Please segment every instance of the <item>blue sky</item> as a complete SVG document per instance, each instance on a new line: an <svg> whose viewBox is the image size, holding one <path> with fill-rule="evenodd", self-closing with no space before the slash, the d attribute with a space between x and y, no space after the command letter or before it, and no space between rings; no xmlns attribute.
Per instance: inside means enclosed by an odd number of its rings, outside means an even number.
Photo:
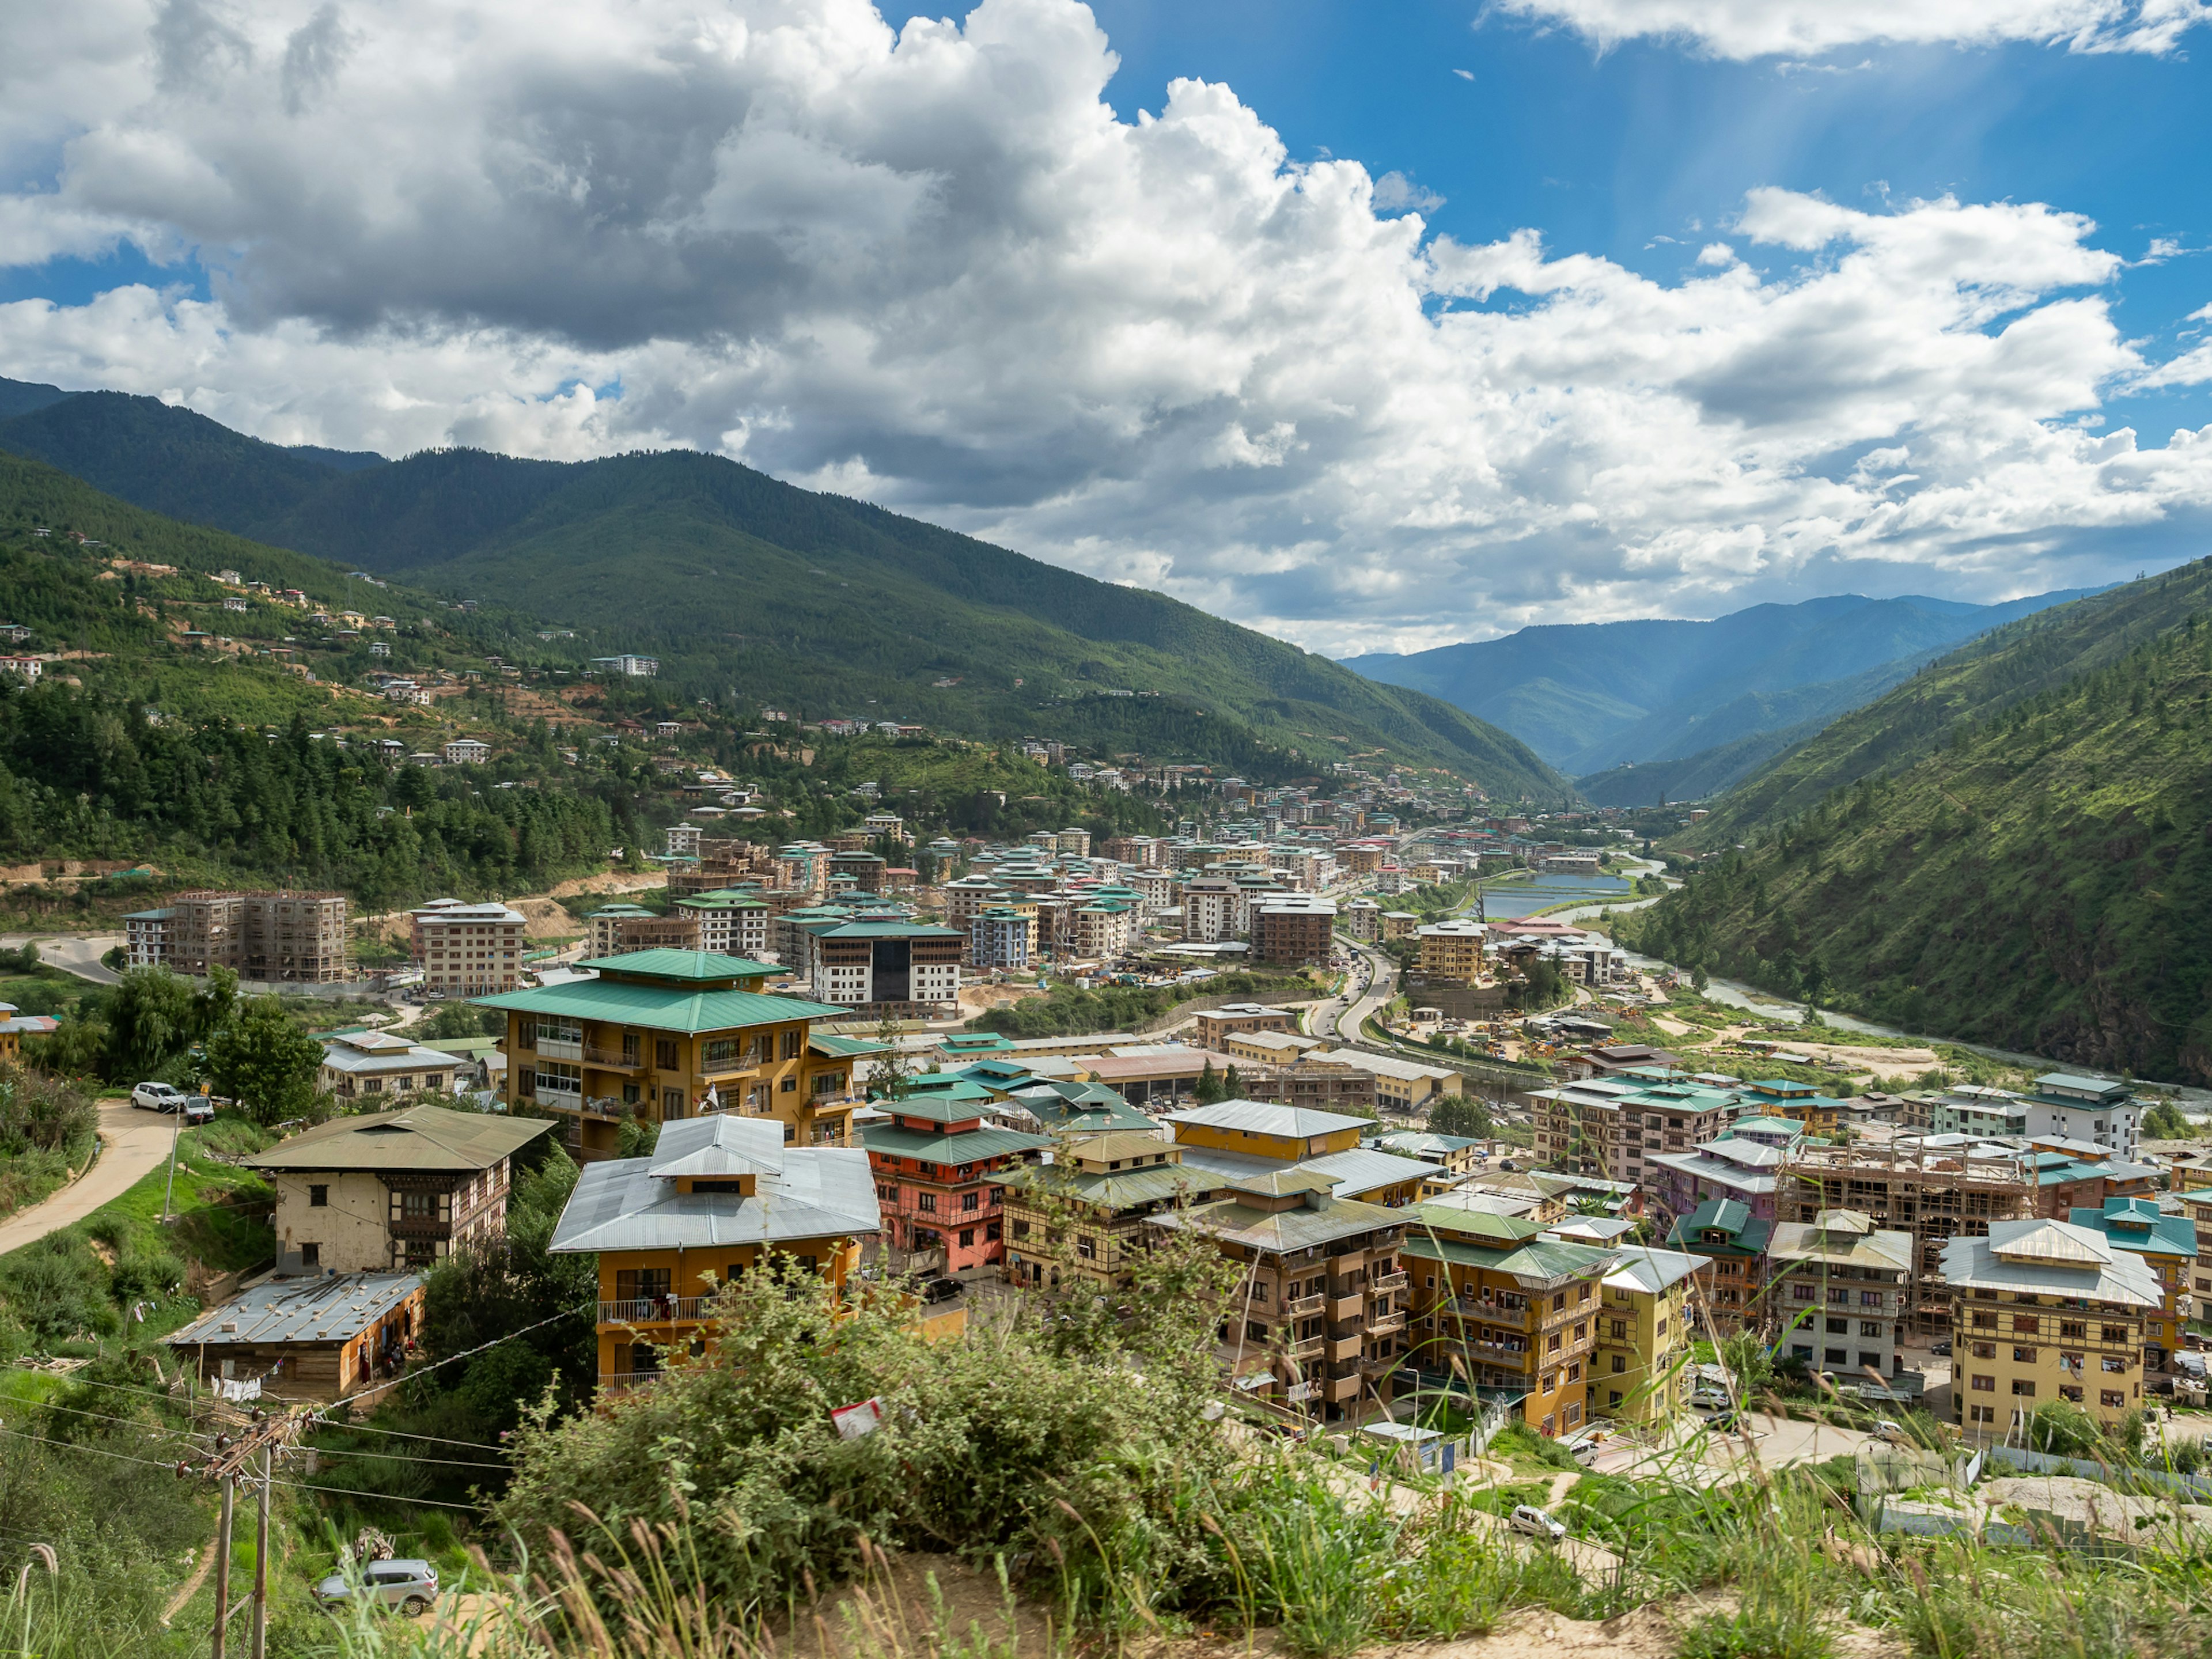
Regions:
<svg viewBox="0 0 2212 1659"><path fill-rule="evenodd" d="M2212 26L2129 0L1501 0L1492 4L993 0L952 16L811 0L83 0L0 11L0 375L154 393L271 440L404 453L455 442L572 459L659 443L712 448L796 482L865 496L1110 579L1146 584L1331 653L1431 645L1550 620L1717 612L1843 590L1990 599L2111 580L2212 549Z"/></svg>

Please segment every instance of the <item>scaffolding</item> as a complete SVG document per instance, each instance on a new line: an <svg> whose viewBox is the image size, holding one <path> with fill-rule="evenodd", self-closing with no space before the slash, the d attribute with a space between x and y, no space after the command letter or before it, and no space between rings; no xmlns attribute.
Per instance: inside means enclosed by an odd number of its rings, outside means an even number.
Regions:
<svg viewBox="0 0 2212 1659"><path fill-rule="evenodd" d="M1791 1154L1781 1168L1777 1190L1777 1221L1811 1223L1822 1210L1853 1209L1869 1215L1878 1227L1910 1233L1915 1240L1913 1271L1908 1282L1905 1320L1916 1335L1934 1337L1948 1332L1950 1293L1942 1276L1941 1257L1944 1244L1955 1237L1986 1237L1990 1223L2035 1215L2038 1181L2033 1152L1985 1146L1929 1147L1908 1139L1882 1146L1805 1146Z"/></svg>

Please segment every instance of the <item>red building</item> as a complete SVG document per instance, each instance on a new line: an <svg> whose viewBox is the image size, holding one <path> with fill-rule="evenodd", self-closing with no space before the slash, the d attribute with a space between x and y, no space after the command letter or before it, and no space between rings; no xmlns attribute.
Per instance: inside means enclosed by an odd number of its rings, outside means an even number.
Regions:
<svg viewBox="0 0 2212 1659"><path fill-rule="evenodd" d="M1053 1145L1050 1137L984 1126L989 1100L975 1085L962 1084L957 1099L951 1091L877 1103L890 1120L861 1125L860 1138L869 1154L883 1220L883 1237L895 1269L953 1274L999 1263L1003 1255L1001 1188L984 1179L1018 1164L1037 1163L1041 1151Z"/></svg>

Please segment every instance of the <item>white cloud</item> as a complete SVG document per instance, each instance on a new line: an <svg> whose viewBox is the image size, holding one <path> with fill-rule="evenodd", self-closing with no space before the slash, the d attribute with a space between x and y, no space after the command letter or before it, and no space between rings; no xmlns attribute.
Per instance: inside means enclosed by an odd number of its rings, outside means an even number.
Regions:
<svg viewBox="0 0 2212 1659"><path fill-rule="evenodd" d="M2212 20L2212 6L2201 0L1496 0L1498 12L1573 30L1603 49L1638 38L1674 40L1715 57L1736 59L1813 55L1870 43L1988 46L2014 41L2065 46L2073 52L2164 54L2178 51L2188 29ZM1790 62L1784 69L1802 70L1808 65Z"/></svg>
<svg viewBox="0 0 2212 1659"><path fill-rule="evenodd" d="M1411 210L1428 214L1444 204L1445 198L1415 183L1401 172L1387 172L1374 181L1372 194L1373 204L1378 211Z"/></svg>
<svg viewBox="0 0 2212 1659"><path fill-rule="evenodd" d="M0 203L0 224L59 246L124 230L157 255L190 247L215 275L211 300L122 288L82 306L0 306L0 373L164 394L269 438L402 451L449 441L566 458L672 442L720 450L790 478L865 495L1115 580L1139 580L1328 650L1431 643L1560 617L1702 613L1748 599L1852 587L2008 593L2136 568L2137 542L2212 512L2212 428L2154 447L2089 427L2104 399L2159 375L2115 329L2101 290L2122 268L2082 217L2034 204L1920 202L1871 213L1783 191L1757 191L1690 276L1666 284L1522 232L1484 246L1428 235L1414 184L1332 158L1302 165L1227 87L1178 82L1160 112L1123 123L1102 100L1115 60L1089 13L1066 0L988 0L959 25L918 20L896 33L860 0L742 0L708 13L674 0L270 0L251 10L178 0L141 27L131 85L106 106L21 114L24 131L76 125L55 183Z"/></svg>

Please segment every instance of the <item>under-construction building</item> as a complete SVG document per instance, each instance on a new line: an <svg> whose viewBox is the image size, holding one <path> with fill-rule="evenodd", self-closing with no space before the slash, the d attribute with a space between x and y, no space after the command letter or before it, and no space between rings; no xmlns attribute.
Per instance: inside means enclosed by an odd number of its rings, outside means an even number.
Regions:
<svg viewBox="0 0 2212 1659"><path fill-rule="evenodd" d="M216 964L229 968L243 980L259 982L334 981L346 978L348 962L347 900L343 894L325 892L197 890L177 895L168 902L161 957L176 972L203 976Z"/></svg>
<svg viewBox="0 0 2212 1659"><path fill-rule="evenodd" d="M1986 1237L1990 1222L2034 1216L2038 1183L2033 1153L1984 1145L1931 1147L1907 1138L1886 1146L1803 1145L1784 1162L1777 1190L1777 1222L1811 1224L1823 1212L1856 1211L1870 1218L1875 1227L1909 1233L1914 1241L1912 1272L1906 1285L1905 1321L1916 1336L1948 1334L1951 1296L1940 1267L1943 1245L1954 1237Z"/></svg>
<svg viewBox="0 0 2212 1659"><path fill-rule="evenodd" d="M701 837L696 842L696 862L678 858L668 862L667 889L672 898L720 890L744 883L771 883L778 876L769 848L742 839Z"/></svg>

